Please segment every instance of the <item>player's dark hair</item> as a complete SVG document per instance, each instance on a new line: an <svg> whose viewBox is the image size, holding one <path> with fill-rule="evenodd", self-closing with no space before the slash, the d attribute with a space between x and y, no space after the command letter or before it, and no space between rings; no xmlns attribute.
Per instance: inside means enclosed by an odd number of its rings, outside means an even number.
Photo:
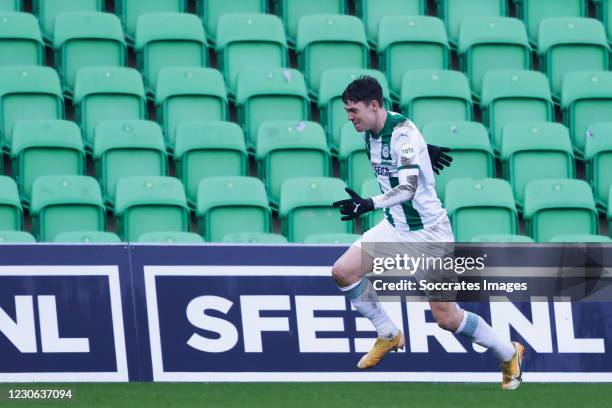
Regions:
<svg viewBox="0 0 612 408"><path fill-rule="evenodd" d="M378 81L372 77L367 75L363 75L350 83L344 91L342 95L342 99L344 103L352 102L355 103L362 102L367 106L373 101L377 101L382 108L383 106L383 96L382 89Z"/></svg>

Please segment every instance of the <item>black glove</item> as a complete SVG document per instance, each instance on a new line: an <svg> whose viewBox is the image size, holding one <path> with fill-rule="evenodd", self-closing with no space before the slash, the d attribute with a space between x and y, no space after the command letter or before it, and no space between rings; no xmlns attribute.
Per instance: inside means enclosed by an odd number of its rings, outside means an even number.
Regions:
<svg viewBox="0 0 612 408"><path fill-rule="evenodd" d="M446 153L450 152L450 148L443 147L427 144L428 152L430 159L433 171L439 175L439 171L444 169L444 167L449 167L454 159Z"/></svg>
<svg viewBox="0 0 612 408"><path fill-rule="evenodd" d="M345 188L346 192L352 197L349 199L341 200L334 203L333 204L334 207L341 207L340 213L344 216L340 219L343 221L347 221L352 220L374 209L374 204L372 199L370 198L365 199L361 197L350 188Z"/></svg>

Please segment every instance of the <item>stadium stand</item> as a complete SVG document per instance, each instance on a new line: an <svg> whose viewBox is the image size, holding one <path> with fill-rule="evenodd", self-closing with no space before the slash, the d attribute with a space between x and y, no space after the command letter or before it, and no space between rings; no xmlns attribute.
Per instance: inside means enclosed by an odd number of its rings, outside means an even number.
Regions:
<svg viewBox="0 0 612 408"><path fill-rule="evenodd" d="M21 0L0 0L0 11L20 11L21 9L22 3L21 5Z"/></svg>
<svg viewBox="0 0 612 408"><path fill-rule="evenodd" d="M467 2L463 0L436 0L438 8L438 13L440 17L445 23L450 41L453 46L457 45L459 37L460 26L466 18L487 17L504 17L507 13L507 5L505 0L471 0Z"/></svg>
<svg viewBox="0 0 612 408"><path fill-rule="evenodd" d="M45 59L43 42L37 19L29 13L0 12L0 65L42 65Z"/></svg>
<svg viewBox="0 0 612 408"><path fill-rule="evenodd" d="M585 235L587 234L580 235L562 235L551 238L548 242L565 243L608 243L612 242L612 239L606 236L598 235Z"/></svg>
<svg viewBox="0 0 612 408"><path fill-rule="evenodd" d="M0 230L5 231L21 230L23 226L23 209L19 197L19 193L17 185L13 179L7 176L0 176Z"/></svg>
<svg viewBox="0 0 612 408"><path fill-rule="evenodd" d="M363 196L370 197L378 195L382 192L376 178L372 174L372 177L367 179L362 183L360 191L360 195ZM382 209L378 209L368 213L361 218L362 226L363 230L366 231L374 226L383 219L384 213Z"/></svg>
<svg viewBox="0 0 612 408"><path fill-rule="evenodd" d="M472 238L471 242L476 243L535 243L531 237L523 235L505 234L489 234L487 235L479 235Z"/></svg>
<svg viewBox="0 0 612 408"><path fill-rule="evenodd" d="M582 17L586 16L587 10L586 0L512 0L515 6L517 14L525 23L528 31L530 40L533 44L537 43L539 31L540 23L547 18L564 17Z"/></svg>
<svg viewBox="0 0 612 408"><path fill-rule="evenodd" d="M374 177L370 162L364 146L363 136L356 131L352 123L349 122L342 126L340 139L340 143L338 151L338 159L340 167L340 176L352 190L358 191L366 180Z"/></svg>
<svg viewBox="0 0 612 408"><path fill-rule="evenodd" d="M607 197L608 192L612 184L612 123L608 122L592 123L587 132L584 159L585 163L587 179L593 188L595 201L599 207L606 208L608 204Z"/></svg>
<svg viewBox="0 0 612 408"><path fill-rule="evenodd" d="M287 239L283 235L271 233L232 233L224 236L222 242L225 243L240 243L244 244L248 243L267 244L284 244L288 243Z"/></svg>
<svg viewBox="0 0 612 408"><path fill-rule="evenodd" d="M67 12L100 12L104 11L104 0L32 0L32 6L33 12L40 22L40 28L46 41L50 43L53 41L54 29L55 21L58 15Z"/></svg>
<svg viewBox="0 0 612 408"><path fill-rule="evenodd" d="M352 244L356 241L362 237L356 234L346 234L338 233L334 234L332 233L330 234L314 234L307 237L304 242L306 244L348 244L348 245Z"/></svg>
<svg viewBox="0 0 612 408"><path fill-rule="evenodd" d="M133 42L136 34L138 20L143 15L153 13L161 13L165 12L172 13L184 12L187 8L187 0L115 0L115 7L117 15L121 18L126 36L129 41Z"/></svg>
<svg viewBox="0 0 612 408"><path fill-rule="evenodd" d="M299 27L301 19L305 16L327 14L344 14L347 9L347 0L311 0L307 1L299 0L273 0L275 3L275 7L282 19L284 23L289 41L292 45L296 43L296 37L300 36L300 31Z"/></svg>
<svg viewBox="0 0 612 408"><path fill-rule="evenodd" d="M355 0L356 15L361 18L365 26L368 40L373 47L376 47L378 41L381 41L380 33L382 32L383 20L390 17L399 17L401 20L405 16L409 16L413 17L426 14L427 4L427 0ZM401 30L394 30L399 36ZM414 28L414 26L409 26L409 28Z"/></svg>
<svg viewBox="0 0 612 408"><path fill-rule="evenodd" d="M60 233L55 236L54 242L60 243L117 243L121 242L120 238L115 233L103 231L75 231L73 232L66 232Z"/></svg>
<svg viewBox="0 0 612 408"><path fill-rule="evenodd" d="M190 232L175 232L169 231L167 232L152 232L141 234L137 241L137 242L146 243L163 243L174 244L178 243L189 244L194 244L203 243L204 241L201 236L196 233Z"/></svg>
<svg viewBox="0 0 612 408"><path fill-rule="evenodd" d="M0 243L35 243L36 241L35 237L29 233L24 231L0 231Z"/></svg>
<svg viewBox="0 0 612 408"><path fill-rule="evenodd" d="M264 13L268 12L268 4L267 0L244 0L238 1L216 0L197 1L197 14L202 19L206 31L206 35L211 44L216 43L216 37L218 20L222 16L231 14Z"/></svg>

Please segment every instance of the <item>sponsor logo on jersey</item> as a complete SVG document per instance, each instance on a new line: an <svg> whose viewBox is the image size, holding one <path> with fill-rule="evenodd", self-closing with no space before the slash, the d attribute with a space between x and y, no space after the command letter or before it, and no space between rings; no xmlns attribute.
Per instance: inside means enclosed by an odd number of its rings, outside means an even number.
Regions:
<svg viewBox="0 0 612 408"><path fill-rule="evenodd" d="M376 165L378 164L373 164L373 168L375 172L378 176L389 177L393 174L390 168L386 166Z"/></svg>

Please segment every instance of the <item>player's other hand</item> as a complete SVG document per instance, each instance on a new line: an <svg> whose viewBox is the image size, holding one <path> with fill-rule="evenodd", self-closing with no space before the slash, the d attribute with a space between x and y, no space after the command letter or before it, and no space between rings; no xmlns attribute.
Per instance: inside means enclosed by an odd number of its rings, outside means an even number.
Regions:
<svg viewBox="0 0 612 408"><path fill-rule="evenodd" d="M374 204L372 199L370 198L365 199L361 197L350 188L345 188L346 192L350 195L350 199L341 200L333 203L333 207L340 207L340 211L343 216L340 220L345 221L352 220L374 209Z"/></svg>
<svg viewBox="0 0 612 408"><path fill-rule="evenodd" d="M445 168L450 166L453 158L447 154L450 150L449 148L432 145L428 144L427 146L432 168L435 173L439 175L439 171Z"/></svg>

